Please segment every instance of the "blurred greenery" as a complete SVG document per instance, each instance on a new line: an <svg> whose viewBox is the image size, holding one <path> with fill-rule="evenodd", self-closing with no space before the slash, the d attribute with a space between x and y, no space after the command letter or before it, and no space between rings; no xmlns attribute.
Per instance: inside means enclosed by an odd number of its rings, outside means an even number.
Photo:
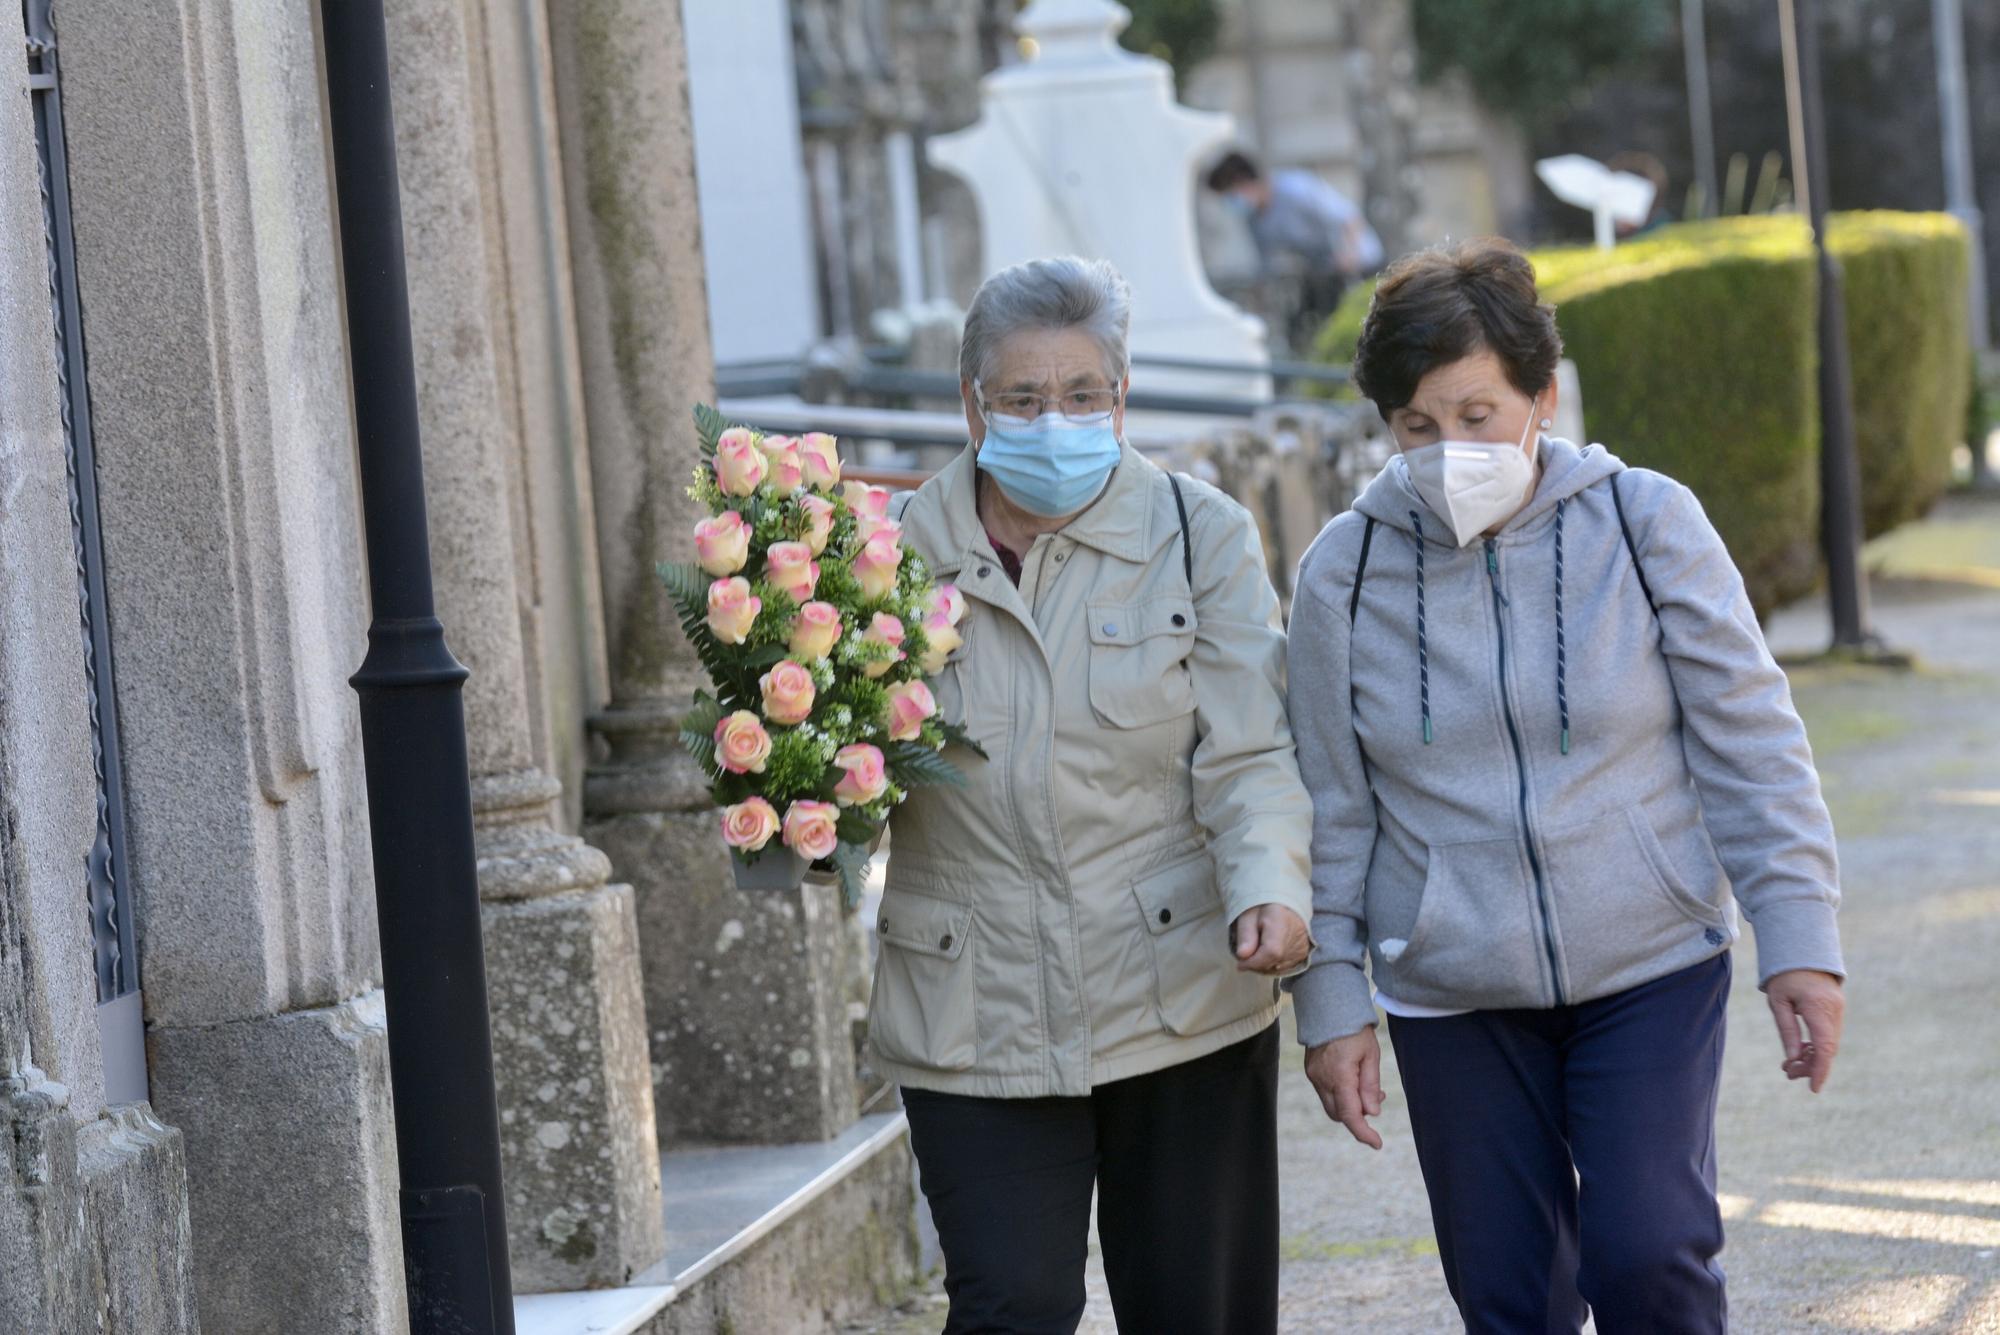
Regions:
<svg viewBox="0 0 2000 1335"><path fill-rule="evenodd" d="M1667 227L1606 252L1586 247L1540 250L1533 255L1542 294L1556 305L1567 354L1577 364L1589 431L1631 464L1659 469L1692 487L1730 548L1760 613L1810 590L1818 575L1817 273L1808 231L1796 216L1732 218ZM1946 215L1869 212L1834 215L1830 241L1843 270L1866 532L1873 537L1924 513L1948 483L1952 451L1962 436L1972 363L1962 295L1969 247L1962 226ZM1374 290L1366 283L1351 290L1319 334L1315 355L1334 364L1350 363Z"/></svg>
<svg viewBox="0 0 2000 1335"><path fill-rule="evenodd" d="M1949 485L1954 449L1964 441L1966 406L1972 398L1973 382L1966 289L1970 251L1968 235L1960 221L1946 214L1870 211L1835 214L1830 229L1830 245L1841 266L1851 366L1857 451L1861 470L1864 533L1872 538L1924 514Z"/></svg>
<svg viewBox="0 0 2000 1335"><path fill-rule="evenodd" d="M1599 80L1651 57L1673 22L1674 7L1657 0L1506 0L1413 0L1412 21L1421 78L1429 82L1454 72L1463 74L1481 103L1531 128L1555 117Z"/></svg>
<svg viewBox="0 0 2000 1335"><path fill-rule="evenodd" d="M1220 16L1216 0L1123 0L1133 17L1119 40L1130 50L1164 59L1173 68L1177 87L1182 84L1188 71L1216 50L1220 27Z"/></svg>

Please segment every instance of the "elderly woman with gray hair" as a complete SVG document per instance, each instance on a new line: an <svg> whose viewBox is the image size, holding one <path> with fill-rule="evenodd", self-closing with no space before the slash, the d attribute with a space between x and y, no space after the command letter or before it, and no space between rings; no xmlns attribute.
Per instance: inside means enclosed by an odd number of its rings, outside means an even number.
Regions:
<svg viewBox="0 0 2000 1335"><path fill-rule="evenodd" d="M1209 485L1165 473L1123 440L1130 294L1110 265L1064 257L1009 267L982 285L967 315L960 362L969 448L902 503L903 539L964 596L961 642L932 684L941 715L964 726L986 755L956 754L966 786L916 790L894 816L869 1033L878 1068L901 1084L922 1182L940 1233L951 1306L946 1331L1072 1332L1080 1321L1093 1190L1107 1281L1120 1328L1139 1331L1266 1333L1276 1328L1277 1216L1275 1104L1277 981L1308 960L1310 804L1297 770L1284 700L1284 632L1251 516Z"/></svg>

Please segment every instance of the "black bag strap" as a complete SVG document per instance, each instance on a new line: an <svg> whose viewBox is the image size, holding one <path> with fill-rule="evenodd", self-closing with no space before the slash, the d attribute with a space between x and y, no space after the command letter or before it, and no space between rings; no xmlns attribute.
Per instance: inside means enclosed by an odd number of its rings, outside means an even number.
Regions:
<svg viewBox="0 0 2000 1335"><path fill-rule="evenodd" d="M1652 592L1643 567L1636 542L1625 513L1618 484L1618 473L1612 473L1609 480L1615 508L1622 535L1644 595L1656 618L1658 617L1658 604Z"/></svg>
<svg viewBox="0 0 2000 1335"><path fill-rule="evenodd" d="M1356 618L1362 586L1377 520L1371 516L1366 518L1364 532L1351 593L1349 606L1350 626L1352 626Z"/></svg>
<svg viewBox="0 0 2000 1335"><path fill-rule="evenodd" d="M1177 477L1174 473L1168 471L1167 476L1172 488L1178 511L1186 580L1191 594L1193 590L1192 579L1192 562L1191 541L1188 514L1182 490Z"/></svg>

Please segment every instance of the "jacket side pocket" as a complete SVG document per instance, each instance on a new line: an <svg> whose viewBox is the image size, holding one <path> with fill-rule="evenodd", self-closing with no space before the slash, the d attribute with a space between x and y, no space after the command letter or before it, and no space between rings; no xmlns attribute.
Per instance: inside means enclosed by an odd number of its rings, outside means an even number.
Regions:
<svg viewBox="0 0 2000 1335"><path fill-rule="evenodd" d="M977 1054L977 992L972 943L972 915L970 907L894 888L884 893L877 925L880 948L870 1005L869 1040L876 1052L889 1061L931 1069L957 1071L973 1067Z"/></svg>
<svg viewBox="0 0 2000 1335"><path fill-rule="evenodd" d="M1389 972L1380 982L1383 991L1398 1000L1420 1005L1472 1008L1502 1008L1545 1005L1547 969L1519 839L1498 838L1429 847L1417 917L1405 943L1386 939L1374 943Z"/></svg>
<svg viewBox="0 0 2000 1335"><path fill-rule="evenodd" d="M1268 977L1238 970L1228 942L1228 925L1209 853L1205 852L1134 881L1133 892L1153 958L1157 1004L1163 1028L1178 1036L1202 1034L1246 1018L1275 1002L1273 983Z"/></svg>

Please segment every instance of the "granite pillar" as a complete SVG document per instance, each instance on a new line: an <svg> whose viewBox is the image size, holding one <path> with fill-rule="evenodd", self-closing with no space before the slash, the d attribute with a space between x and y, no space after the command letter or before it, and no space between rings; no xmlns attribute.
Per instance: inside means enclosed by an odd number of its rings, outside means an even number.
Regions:
<svg viewBox="0 0 2000 1335"><path fill-rule="evenodd" d="M837 977L840 913L837 894L811 885L783 895L743 894L734 887L703 778L676 742L678 722L702 676L653 574L658 561L684 558L699 512L684 490L697 458L690 411L714 393L681 9L651 0L577 0L549 9L610 666L611 703L593 722L595 762L585 777L585 834L634 886L661 1141L830 1138L855 1117L853 1059Z"/></svg>
<svg viewBox="0 0 2000 1335"><path fill-rule="evenodd" d="M629 888L609 883L610 866L602 852L558 828L559 783L541 769L522 615L521 516L510 418L500 389L502 344L479 165L481 127L468 10L457 0L395 0L388 19L415 352L438 607L453 650L472 671L465 698L514 1279L521 1292L614 1286L659 1258L664 1240L638 979L638 956Z"/></svg>

